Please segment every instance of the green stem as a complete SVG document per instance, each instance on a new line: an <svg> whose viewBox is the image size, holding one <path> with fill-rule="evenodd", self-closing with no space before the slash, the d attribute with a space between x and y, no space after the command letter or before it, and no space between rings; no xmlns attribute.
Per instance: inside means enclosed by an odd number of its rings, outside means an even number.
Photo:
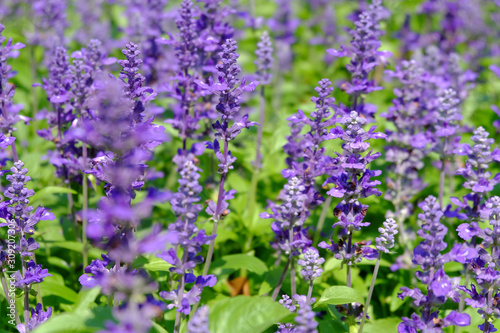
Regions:
<svg viewBox="0 0 500 333"><path fill-rule="evenodd" d="M26 333L29 333L30 331L28 327L27 323L29 320L29 292L28 288L25 288L24 291L24 324Z"/></svg>
<svg viewBox="0 0 500 333"><path fill-rule="evenodd" d="M442 159L441 160L442 163L440 173L439 192L439 204L442 210L443 208L443 200L445 181L445 164L446 160L444 158Z"/></svg>
<svg viewBox="0 0 500 333"><path fill-rule="evenodd" d="M307 302L308 304L310 300L312 295L313 287L313 282L311 279L309 286L307 296Z"/></svg>
<svg viewBox="0 0 500 333"><path fill-rule="evenodd" d="M262 86L260 92L260 101L259 120L259 124L257 137L256 148L256 156L255 158L250 190L248 198L248 207L249 217L253 222L253 218L256 202L256 196L258 181L258 179L260 172L262 160L261 148L263 135L263 129L265 118L265 101L264 86Z"/></svg>
<svg viewBox="0 0 500 333"><path fill-rule="evenodd" d="M178 290L177 304L178 304L180 308L180 305L183 297L185 285L185 274L182 274L180 284ZM176 312L175 322L174 329L174 333L179 333L182 319L182 312L178 309ZM184 252L182 260L183 264L186 263L188 256L187 257L188 253L189 252L185 251Z"/></svg>
<svg viewBox="0 0 500 333"><path fill-rule="evenodd" d="M88 175L85 173L83 173L82 192L83 198L82 221L82 239L83 247L82 251L83 265L83 269L87 268L88 262L88 253L87 230L87 221L88 199ZM87 168L87 147L86 143L83 143L82 152L83 162L84 167Z"/></svg>
<svg viewBox="0 0 500 333"><path fill-rule="evenodd" d="M277 300L276 299L283 283L290 264L290 258L288 258L282 273L279 279L278 283L273 292L272 297L273 300ZM293 295L292 296L293 298Z"/></svg>
<svg viewBox="0 0 500 333"><path fill-rule="evenodd" d="M293 297L296 293L296 286L295 271L293 253L292 249L291 248L290 250L289 257L290 265L290 269L291 289L291 295L292 299ZM293 226L294 225L290 224L289 235L289 239L290 249L291 247L292 242L293 244Z"/></svg>
<svg viewBox="0 0 500 333"><path fill-rule="evenodd" d="M32 84L36 83L37 77L37 65L35 57L35 48L33 45L30 49L31 67ZM35 87L32 87L31 91L32 103L32 113L30 113L34 116L37 114L38 110L38 106L37 91Z"/></svg>
<svg viewBox="0 0 500 333"><path fill-rule="evenodd" d="M36 284L37 294L37 300L42 306L43 309L43 300L39 284ZM32 259L35 263L36 265L36 259L35 254L33 251Z"/></svg>
<svg viewBox="0 0 500 333"><path fill-rule="evenodd" d="M362 333L363 327L365 323L367 314L368 308L369 307L375 284L381 260L382 252L379 252L379 254L375 265L371 283L368 294L367 298L363 311L363 315L361 323L359 329L358 333Z"/></svg>
<svg viewBox="0 0 500 333"><path fill-rule="evenodd" d="M316 247L319 241L326 217L328 210L329 209L331 204L332 198L333 197L329 196L328 197L324 203L323 206L322 210L316 229L313 239L313 247Z"/></svg>

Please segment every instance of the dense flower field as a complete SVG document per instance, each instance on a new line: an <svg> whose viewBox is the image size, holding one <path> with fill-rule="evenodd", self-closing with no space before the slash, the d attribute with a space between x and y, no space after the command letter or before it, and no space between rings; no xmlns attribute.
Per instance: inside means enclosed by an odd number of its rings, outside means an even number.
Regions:
<svg viewBox="0 0 500 333"><path fill-rule="evenodd" d="M500 1L484 0L88 0L0 0L0 248L0 332L30 333L112 332L117 333L254 333L373 332L425 333L495 332L500 312L500 195L500 59Z"/></svg>

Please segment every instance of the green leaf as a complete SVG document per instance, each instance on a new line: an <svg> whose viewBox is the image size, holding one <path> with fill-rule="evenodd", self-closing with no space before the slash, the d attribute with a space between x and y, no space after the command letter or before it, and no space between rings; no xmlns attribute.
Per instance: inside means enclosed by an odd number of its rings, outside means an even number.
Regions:
<svg viewBox="0 0 500 333"><path fill-rule="evenodd" d="M158 323L154 322L153 323L153 329L154 329L156 333L169 333L165 328L161 327Z"/></svg>
<svg viewBox="0 0 500 333"><path fill-rule="evenodd" d="M399 283L393 290L391 297L390 304L390 311L393 312L400 308L404 303L404 301L398 298L398 293L401 292L400 288L404 286L403 284Z"/></svg>
<svg viewBox="0 0 500 333"><path fill-rule="evenodd" d="M268 271L266 264L256 257L248 255L242 254L236 254L224 256L216 261L213 262L212 266L213 268L228 269L245 269L253 272L260 275Z"/></svg>
<svg viewBox="0 0 500 333"><path fill-rule="evenodd" d="M88 309L70 313L61 313L53 315L48 321L42 324L33 331L33 333L92 333L103 329L106 321L112 320L113 316L111 307L98 307L88 311Z"/></svg>
<svg viewBox="0 0 500 333"><path fill-rule="evenodd" d="M167 271L173 266L164 260L160 258L156 257L150 257L152 258L148 258L148 262L143 264L143 268L148 270L157 272L158 271Z"/></svg>
<svg viewBox="0 0 500 333"><path fill-rule="evenodd" d="M63 313L54 315L46 322L42 324L36 329L35 329L34 333L88 333L95 332L100 328L87 327L85 323L86 320L91 317L91 312L88 310L77 313Z"/></svg>
<svg viewBox="0 0 500 333"><path fill-rule="evenodd" d="M326 289L323 293L320 299L316 304L315 307L324 304L329 304L336 305L350 303L355 302L359 303L364 304L364 299L359 293L359 292L351 288L344 286L333 286Z"/></svg>
<svg viewBox="0 0 500 333"><path fill-rule="evenodd" d="M51 194L62 194L66 193L77 194L77 192L71 189L65 187L51 186L47 186L37 191L36 192L30 199L31 203L33 204L37 199L46 197L47 196Z"/></svg>
<svg viewBox="0 0 500 333"><path fill-rule="evenodd" d="M375 320L368 320L364 329L363 332L368 333L379 333L396 332L398 324L401 322L401 318L397 317L389 317L391 318L387 318Z"/></svg>
<svg viewBox="0 0 500 333"><path fill-rule="evenodd" d="M77 293L63 284L63 285L54 281L52 281L47 278L40 285L40 291L43 297L54 295L52 296L57 296L69 301L73 303L77 297Z"/></svg>
<svg viewBox="0 0 500 333"><path fill-rule="evenodd" d="M91 288L82 287L82 288L79 292L76 299L75 300L73 311L76 312L86 309L88 309L90 306L95 300L100 293L100 289L99 287Z"/></svg>
<svg viewBox="0 0 500 333"><path fill-rule="evenodd" d="M83 244L79 242L75 241L64 241L52 242L48 241L47 244L48 245L52 248L58 247L80 253L84 252L83 251ZM89 248L89 257L92 258L100 258L102 252L99 250L93 247Z"/></svg>
<svg viewBox="0 0 500 333"><path fill-rule="evenodd" d="M213 304L210 308L210 333L225 333L229 332L246 333L258 333L263 332L268 328L290 315L289 311L277 302L272 301L271 297L263 297L255 296L253 297L241 296L226 299Z"/></svg>

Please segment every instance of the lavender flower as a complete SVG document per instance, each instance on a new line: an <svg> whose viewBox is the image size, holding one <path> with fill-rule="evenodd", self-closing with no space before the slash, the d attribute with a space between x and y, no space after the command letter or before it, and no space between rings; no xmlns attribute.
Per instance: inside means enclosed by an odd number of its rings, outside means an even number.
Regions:
<svg viewBox="0 0 500 333"><path fill-rule="evenodd" d="M12 71L12 67L6 62L10 58L15 58L18 54L18 50L24 48L24 44L20 43L12 44L12 38L7 39L7 38L1 35L5 27L0 23L0 105L1 113L0 128L2 132L0 139L0 145L3 149L13 144L15 140L12 133L17 129L13 126L22 119L26 121L29 119L19 115L19 111L22 109L22 105L13 104L13 99L15 92L15 86L8 81L16 74ZM14 158L17 160L17 154L15 149L15 145L12 146Z"/></svg>
<svg viewBox="0 0 500 333"><path fill-rule="evenodd" d="M293 297L293 304L291 298L285 294L279 302L291 312L297 312L295 319L296 324L287 323L285 324L278 323L278 331L275 333L316 333L318 324L314 319L316 315L311 306L315 301L316 299L309 296L295 294Z"/></svg>
<svg viewBox="0 0 500 333"><path fill-rule="evenodd" d="M215 138L214 142L206 142L207 148L214 151L219 162L219 168L218 172L222 175L216 209L210 213L213 217L214 221L219 221L222 216L222 207L225 202L223 188L228 170L233 169L232 164L237 160L231 154L228 148L229 141L234 140L243 128L248 128L257 124L248 120L248 115L244 116L230 127L230 122L234 117L238 115L240 108L240 97L243 92L254 90L259 82L253 82L247 85L245 79L239 80L237 77L241 70L237 63L238 56L236 42L229 38L223 46L223 50L220 55L221 62L216 65L218 78L218 83L214 84L212 81L209 86L197 79L196 83L200 86L211 91L219 97L219 101L215 108L221 115L221 122L217 121L212 125L215 132ZM224 141L224 147L222 151L218 139Z"/></svg>
<svg viewBox="0 0 500 333"><path fill-rule="evenodd" d="M297 311L297 315L295 318L296 325L294 328L293 332L300 333L318 333L317 329L318 323L314 320L315 316L315 313L312 309L311 305L315 300L314 298L310 300L306 300L304 296L295 295L294 298L299 304L299 308Z"/></svg>
<svg viewBox="0 0 500 333"><path fill-rule="evenodd" d="M172 195L152 190L148 191L144 201L131 205L135 192L144 187L144 174L147 167L144 163L151 158L154 147L167 139L161 126L152 124L154 117L145 114L145 104L156 96L150 87L143 87L144 77L137 72L141 62L138 57L140 53L135 45L130 43L123 52L127 59L119 62L123 68L119 78L100 79L100 88L88 103L92 117L82 119L82 127L74 129L72 136L103 151L92 162L92 169L87 171L105 183L106 196L99 201L97 211L92 213L89 221L88 234L95 244L108 252L109 257L94 261L85 270L86 274L80 277L80 282L87 286L100 285L103 293L123 304L113 312L118 323L108 323L106 332L120 332L132 327L134 332L148 332L152 325L151 320L154 315L150 302L146 296L156 290L157 286L144 271L132 269L131 264L140 255L159 252L165 249L166 245L178 243L178 235L174 232L161 232L161 226L154 226L151 234L138 238L134 232L140 225L142 219L150 216L152 208L156 202L170 199Z"/></svg>
<svg viewBox="0 0 500 333"><path fill-rule="evenodd" d="M103 0L90 0L88 1L75 2L75 6L76 12L80 17L82 25L74 35L75 40L84 45L93 39L100 38L103 40L107 49L113 46L113 41L111 40L110 27L111 29L110 23L105 20L103 16L104 8L103 8L105 1Z"/></svg>
<svg viewBox="0 0 500 333"><path fill-rule="evenodd" d="M289 310L290 312L294 312L296 311L296 307L293 302L292 298L290 298L287 294L283 294L282 297L283 298L279 300L279 303Z"/></svg>
<svg viewBox="0 0 500 333"><path fill-rule="evenodd" d="M292 67L293 56L292 45L296 42L295 31L301 22L296 16L292 9L291 2L286 0L276 0L277 6L277 10L275 13L273 18L269 19L267 23L269 27L274 33L274 39L276 42L277 57L279 60L279 69L284 72L288 71Z"/></svg>
<svg viewBox="0 0 500 333"><path fill-rule="evenodd" d="M200 307L196 313L190 319L187 324L187 332L190 333L209 333L209 317L208 319L209 309L207 305Z"/></svg>
<svg viewBox="0 0 500 333"><path fill-rule="evenodd" d="M54 52L57 47L61 47L65 45L66 41L64 36L65 30L69 25L67 19L66 14L68 3L66 0L36 0L31 4L32 18L35 27L33 33L28 35L29 44L40 45L45 48L45 60L50 61Z"/></svg>
<svg viewBox="0 0 500 333"><path fill-rule="evenodd" d="M328 173L333 169L334 161L329 157L324 154L325 149L319 146L324 142L336 138L335 134L327 130L337 121L337 112L332 115L335 99L331 95L333 89L329 80L325 79L318 82L319 86L314 89L318 92L318 97L312 97L311 101L315 103L315 111L311 113L310 117L306 116L300 109L297 114L288 118L292 126L297 123L302 123L306 125L310 128L309 132L300 141L300 145L303 150L302 154L297 156L297 160L293 161L289 159L291 170L285 172L294 172L303 179L306 188L305 192L308 196L308 204L313 206L318 204L317 200L318 194L314 188L315 178L319 177Z"/></svg>
<svg viewBox="0 0 500 333"><path fill-rule="evenodd" d="M260 35L260 40L257 44L257 49L255 53L257 57L255 64L257 67L257 74L261 85L266 85L270 83L273 75L269 72L272 70L274 60L272 55L273 49L270 37L267 31L265 31Z"/></svg>
<svg viewBox="0 0 500 333"><path fill-rule="evenodd" d="M419 205L423 211L418 217L422 224L417 234L424 239L414 250L414 263L419 265L421 269L415 275L427 288L427 297L419 289L401 288L402 292L397 296L402 300L406 297L411 297L415 306L421 308L421 315L413 314L411 319L404 317L398 327L398 332L411 332L417 329L433 329L438 332L442 332L442 328L452 325L467 326L471 323L469 315L453 311L443 319L438 319L439 307L449 299L455 302L459 302L460 296L456 290L459 278L449 278L444 271L443 265L452 259L449 254L442 254L447 245L443 240L448 230L440 221L443 215L436 197L428 196L424 202Z"/></svg>
<svg viewBox="0 0 500 333"><path fill-rule="evenodd" d="M299 250L310 245L311 241L306 237L303 225L309 215L312 208L321 204L323 199L315 187L315 179L327 173L333 164L332 159L324 155L325 149L319 145L326 141L336 137L328 132L328 128L336 122L336 114L332 115L331 111L335 100L330 96L333 90L328 79L324 79L319 82L319 86L315 89L319 96L310 98L315 104L315 111L308 117L300 110L289 118L292 135L288 137L289 142L283 147L288 154L287 163L290 168L282 171L283 177L289 180L280 196L282 203L279 207L275 204L269 205L273 214L261 213L260 218L273 218L272 228L276 236L274 247L281 253L282 251L289 256L288 261L294 260L293 256L297 255ZM295 137L305 125L309 127L310 131L302 137ZM275 291L276 297L279 287ZM292 294L296 293L292 289Z"/></svg>
<svg viewBox="0 0 500 333"><path fill-rule="evenodd" d="M393 218L388 218L383 224L384 227L379 228L380 236L375 239L377 248L380 251L387 253L389 253L389 249L394 248L394 237L398 232L398 227L396 222Z"/></svg>
<svg viewBox="0 0 500 333"><path fill-rule="evenodd" d="M167 87L167 94L179 101L173 108L174 118L167 120L179 133L183 143L182 148L185 152L187 149L187 139L198 139L202 136L195 132L200 129L199 121L203 118L210 118L210 116L203 112L201 104L196 103L204 95L202 88L193 82L199 78L199 74L196 67L198 63L200 50L198 41L199 35L198 29L196 29L195 11L190 0L183 1L179 10L179 18L177 21L177 25L179 32L175 40L167 42L175 47L179 69L172 86Z"/></svg>
<svg viewBox="0 0 500 333"><path fill-rule="evenodd" d="M34 210L29 204L29 198L34 195L34 191L26 189L26 184L32 179L27 175L28 170L22 161L17 161L11 169L11 174L6 177L10 184L5 190L4 195L8 200L4 201L0 210L0 217L6 220L8 223L1 223L0 227L9 226L8 232L9 238L14 240L17 235L18 241L13 248L19 253L22 264L22 269L18 270L11 274L15 281L13 281L15 287L22 290L24 297L24 325L18 322L18 327L20 331L35 327L42 322L47 320L50 316L52 311L50 307L45 314L39 303L34 311L29 320L29 294L34 284L41 283L45 277L52 276L48 273L48 269L43 269L41 265L37 265L33 259L35 255L31 252L39 248L39 244L32 238L27 239L26 235L33 235L35 232L35 225L44 220L53 220L55 216L42 207L38 207ZM15 268L14 263L11 259L12 250L9 247L9 267L12 272ZM3 269L1 277L3 278Z"/></svg>
<svg viewBox="0 0 500 333"><path fill-rule="evenodd" d="M346 69L351 73L351 81L343 83L343 88L351 97L352 107L343 109L345 113L354 110L359 114L371 120L376 110L374 106L364 104L364 96L372 91L383 89L374 80L369 78L369 74L386 57L390 56L390 53L377 50L380 48L380 38L383 34L379 26L380 21L388 18L390 14L381 4L381 0L375 0L368 10L361 13L355 23L356 29L349 31L353 38L351 42L351 47L341 46L342 51L338 51L332 48L326 51L334 57L351 57L351 63L346 65Z"/></svg>
<svg viewBox="0 0 500 333"><path fill-rule="evenodd" d="M334 183L334 187L327 192L330 196L342 199L335 209L333 214L340 220L332 226L334 228L338 226L342 228L341 234L347 234L347 239L340 239L338 243L329 245L325 242L320 242L319 247L328 249L334 253L334 257L342 261L342 265L347 264L347 286L352 287L351 274L351 266L365 258L371 261L379 256L376 249L365 246L371 243L364 241L353 244L352 239L354 231L359 231L361 227L368 226L369 222L363 222L368 206L360 203L359 199L375 195L380 196L381 192L375 187L381 183L369 178L380 175L380 171L372 171L367 168L368 164L380 156L382 154L369 151L366 155L362 155L370 148L369 139L386 138L386 134L374 132L376 127L372 126L367 133L362 127L368 120L358 115L357 111L352 111L349 115L341 118L339 122L344 125L345 130L338 126L330 131L333 138L340 138L344 141L342 145L343 153L339 154L335 164L338 169L327 180L324 184ZM355 321L358 315L352 304L347 306L346 320L351 322Z"/></svg>
<svg viewBox="0 0 500 333"><path fill-rule="evenodd" d="M128 25L125 29L127 40L131 41L135 44L142 54L144 64L143 69L146 84L153 86L158 83L166 81L170 73L177 68L169 60L173 55L169 51L162 48L159 42L160 37L167 32L170 13L166 10L167 0L148 0L144 1L130 0L125 1L126 9L124 13L128 20Z"/></svg>
<svg viewBox="0 0 500 333"><path fill-rule="evenodd" d="M383 224L384 227L379 228L380 236L375 239L376 243L377 250L379 251L377 260L374 269L372 279L369 290L366 302L363 308L364 309L360 326L358 333L362 333L363 328L367 317L367 313L371 300L381 260L382 253L389 253L389 250L394 247L394 235L398 233L398 226L396 221L392 218L388 218Z"/></svg>
<svg viewBox="0 0 500 333"><path fill-rule="evenodd" d="M168 306L171 307L175 306L177 310L175 330L178 331L181 320L180 314L188 315L191 310L190 305L197 303L203 287L208 286L212 287L217 280L213 275L201 276L197 278L193 274L193 270L196 265L203 262L203 257L198 254L201 250L202 245L207 244L215 239L215 235L207 236L204 230L199 231L195 224L199 213L202 209L201 205L196 203L200 201L199 195L203 188L198 182L201 170L195 165L193 152L186 156L181 153L174 158L174 162L179 165L179 172L181 176L179 180L179 192L174 194L172 201L171 199L172 208L177 217L177 221L169 225L169 230L178 234L178 239L174 244L179 246L183 252L181 259L173 248L169 250L157 255L172 265L169 271L180 275L178 289L170 292L163 291L162 297L175 302ZM196 287L191 288L192 292L184 293L185 285L194 282ZM198 294L193 295L194 291Z"/></svg>
<svg viewBox="0 0 500 333"><path fill-rule="evenodd" d="M391 271L403 267L411 267L411 253L408 247L411 236L411 232L403 228L404 222L413 212L414 207L411 201L426 185L420 177L419 172L424 166L423 159L428 152L427 145L432 141L426 137L426 126L429 121L429 116L423 106L425 97L424 92L424 82L425 76L422 67L414 60L402 61L400 66L396 66L396 72L387 72L391 77L395 77L401 82L402 86L394 89L395 98L391 107L382 116L393 123L396 131L389 132L387 140L390 144L386 149L386 160L390 163L389 167L390 175L387 179L387 190L384 197L394 203L394 211L387 211L387 217L393 217L398 220L400 233L400 243L404 248L404 253L396 259L396 263L391 266Z"/></svg>
<svg viewBox="0 0 500 333"><path fill-rule="evenodd" d="M478 309L478 312L484 320L483 324L479 325L479 329L484 332L492 332L496 331L492 321L500 317L500 308L495 300L500 294L496 292L499 285L500 274L496 268L498 261L498 246L500 238L500 232L498 220L500 215L500 198L495 196L489 199L483 205L480 202L483 193L473 193L469 195L477 201L472 208L466 207L466 212L472 222L461 224L457 229L460 237L466 241L471 240L469 244L467 243L461 246L456 245L454 249L455 260L467 265L466 276L470 276L472 272L478 287L473 284L469 286L458 286L458 288L470 296L470 298L461 298L462 303L465 299L465 304ZM482 228L476 222L484 219L489 221L489 226ZM481 144L476 145L476 152L482 148L486 148L482 155L489 152L487 143L482 147L477 147ZM478 245L478 238L483 241ZM467 285L470 279L466 279ZM488 166L487 162L483 166Z"/></svg>
<svg viewBox="0 0 500 333"><path fill-rule="evenodd" d="M34 330L36 327L45 322L51 317L52 313L52 308L50 307L46 308L48 309L44 313L42 305L38 303L35 308L31 308L31 315L29 320L26 325L20 324L16 327L20 333L26 333Z"/></svg>
<svg viewBox="0 0 500 333"><path fill-rule="evenodd" d="M297 260L297 264L304 267L301 272L305 281L312 281L316 278L320 276L323 271L319 266L324 263L325 259L319 256L318 250L312 247L308 247L304 252L304 259Z"/></svg>
<svg viewBox="0 0 500 333"><path fill-rule="evenodd" d="M379 195L382 193L375 187L381 182L369 179L372 177L380 175L381 171L372 171L367 169L367 165L382 154L369 152L365 156L361 155L368 150L371 145L366 141L369 139L385 138L385 134L374 132L375 126L371 128L367 133L361 127L368 121L361 117L353 110L349 116L343 117L340 121L347 128L344 130L338 126L330 132L334 137L341 138L345 142L342 144L343 152L338 158L337 164L339 167L339 171L328 179L324 184L333 183L335 186L326 193L331 196L343 199L337 206L333 214L340 220L332 226L334 227L339 226L346 229L349 235L349 240L347 246L346 263L351 266L352 244L351 242L353 230L359 231L361 227L369 225L369 223L363 221L368 206L361 204L358 199L367 197L373 195ZM328 246L325 242L321 242L320 247L327 248ZM366 256L371 257L371 253L366 252ZM358 245L363 245L366 243L361 243Z"/></svg>
<svg viewBox="0 0 500 333"><path fill-rule="evenodd" d="M15 284L16 288L21 289L28 293L33 284L41 283L45 277L52 276L52 275L48 273L48 269L42 269L42 265L38 265L32 260L30 260L27 265L25 272L22 275L19 270L14 273Z"/></svg>

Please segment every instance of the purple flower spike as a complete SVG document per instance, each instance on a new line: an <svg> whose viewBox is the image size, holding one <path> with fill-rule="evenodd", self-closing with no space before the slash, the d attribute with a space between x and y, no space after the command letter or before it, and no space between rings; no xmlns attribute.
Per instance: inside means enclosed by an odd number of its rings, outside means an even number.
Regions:
<svg viewBox="0 0 500 333"><path fill-rule="evenodd" d="M312 305L316 299L313 298L308 302L305 296L300 297L299 295L294 295L294 299L298 302L299 308L297 311L297 315L295 318L296 325L294 328L293 332L302 333L316 333L318 332L317 328L319 324L314 319L316 314L312 309L311 303Z"/></svg>
<svg viewBox="0 0 500 333"><path fill-rule="evenodd" d="M48 309L44 313L42 305L38 303L35 308L31 308L31 315L29 320L26 325L22 324L17 325L17 328L20 333L25 333L33 331L36 327L45 322L51 317L52 313L52 308L50 307L46 308Z"/></svg>
<svg viewBox="0 0 500 333"><path fill-rule="evenodd" d="M377 249L386 253L389 253L389 250L394 247L394 235L398 234L398 226L396 220L389 218L383 223L383 227L379 228L380 236L375 239Z"/></svg>
<svg viewBox="0 0 500 333"><path fill-rule="evenodd" d="M1 35L5 27L0 23L0 100L2 104L2 116L0 120L0 129L2 133L2 137L0 139L0 146L5 149L13 143L15 139L11 134L17 129L13 126L22 119L26 121L30 119L19 115L19 112L24 106L13 104L13 99L15 92L15 86L8 81L15 75L15 73L7 62L8 58L15 58L18 54L18 50L24 48L24 44L20 43L13 44L11 37L8 39Z"/></svg>
<svg viewBox="0 0 500 333"><path fill-rule="evenodd" d="M313 281L315 278L320 276L323 271L320 266L325 262L324 258L320 257L318 250L312 247L310 247L304 250L304 259L297 260L297 264L304 267L301 272L305 281Z"/></svg>
<svg viewBox="0 0 500 333"><path fill-rule="evenodd" d="M293 301L288 295L284 294L282 296L282 299L279 300L279 303L289 310L291 312L295 312L297 306L293 305Z"/></svg>
<svg viewBox="0 0 500 333"><path fill-rule="evenodd" d="M238 55L236 41L228 38L222 46L222 50L219 54L221 61L216 67L219 84L225 86L222 90L215 92L219 97L219 101L215 109L221 114L222 123L226 123L228 120L232 120L239 112L240 108L240 97L243 92L253 90L258 83L259 82L253 82L248 85L245 85L246 81L245 79L239 80L237 77L241 71L241 70L237 63Z"/></svg>
<svg viewBox="0 0 500 333"><path fill-rule="evenodd" d="M375 108L365 104L362 96L374 91L382 89L369 75L377 65L384 63L386 57L390 56L389 52L378 51L380 44L380 38L383 34L379 24L381 20L389 18L390 14L381 4L382 0L375 0L367 11L362 12L354 23L356 28L350 32L353 38L349 48L341 44L341 50L329 49L326 51L331 55L335 57L351 57L351 62L345 67L351 74L351 80L343 84L343 90L347 92L351 96L353 104L351 108L343 108L345 113L354 110L371 121L376 110Z"/></svg>
<svg viewBox="0 0 500 333"><path fill-rule="evenodd" d="M258 74L260 84L265 85L269 84L272 78L272 74L269 72L272 70L274 61L272 53L273 53L273 49L270 37L267 31L265 31L260 35L260 40L257 45L257 49L255 52L257 59L255 63L257 67L257 76Z"/></svg>
<svg viewBox="0 0 500 333"><path fill-rule="evenodd" d="M440 253L448 247L444 240L448 230L441 222L443 214L435 197L429 196L419 205L423 212L418 215L422 227L417 233L423 240L414 250L414 263L419 265L421 269L414 275L426 286L427 295L423 294L419 288L412 289L405 287L401 288L402 292L397 296L401 299L408 297L412 298L414 306L421 308L421 316L414 312L411 318L404 317L398 327L398 332L417 332L417 330L427 330L435 332L442 332L441 328L453 325L466 326L470 324L470 315L463 313L453 312L443 319L438 318L439 308L448 298L457 304L460 300L460 295L457 291L460 278L449 278L443 268L444 264L452 260L452 255Z"/></svg>
<svg viewBox="0 0 500 333"><path fill-rule="evenodd" d="M187 324L187 332L190 333L209 333L209 320L208 316L209 314L209 310L208 306L204 305L199 308L196 312L190 319Z"/></svg>
<svg viewBox="0 0 500 333"><path fill-rule="evenodd" d="M19 271L14 273L15 283L16 288L19 288L25 290L29 290L32 284L42 283L43 279L52 275L48 273L48 269L42 269L42 265L38 265L32 260L30 260L27 265L26 271L23 277Z"/></svg>

